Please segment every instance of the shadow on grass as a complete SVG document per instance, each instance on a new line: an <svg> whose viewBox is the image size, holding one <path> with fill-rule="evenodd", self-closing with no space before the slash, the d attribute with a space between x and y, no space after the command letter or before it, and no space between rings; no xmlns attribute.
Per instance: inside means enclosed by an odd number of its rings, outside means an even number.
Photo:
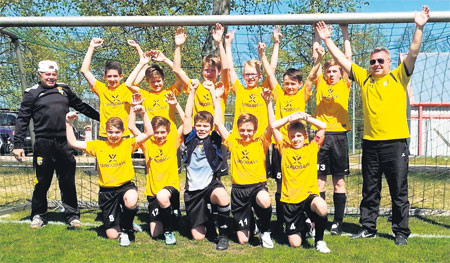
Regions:
<svg viewBox="0 0 450 263"><path fill-rule="evenodd" d="M445 228L450 229L450 225L441 223L431 219L425 217L420 215L415 215L414 217L425 222L435 225L440 226Z"/></svg>

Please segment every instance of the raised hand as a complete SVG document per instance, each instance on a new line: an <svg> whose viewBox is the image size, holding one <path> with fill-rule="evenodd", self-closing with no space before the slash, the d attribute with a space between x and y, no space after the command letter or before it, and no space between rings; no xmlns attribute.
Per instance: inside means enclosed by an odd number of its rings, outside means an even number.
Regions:
<svg viewBox="0 0 450 263"><path fill-rule="evenodd" d="M217 98L218 98L222 97L225 92L225 90L223 82L217 82L215 85L215 94Z"/></svg>
<svg viewBox="0 0 450 263"><path fill-rule="evenodd" d="M127 40L128 45L134 48L138 48L139 46L138 42L137 41L133 39L128 39L130 40Z"/></svg>
<svg viewBox="0 0 450 263"><path fill-rule="evenodd" d="M421 12L416 12L415 15L415 22L417 26L421 26L425 25L429 18L429 7L424 5Z"/></svg>
<svg viewBox="0 0 450 263"><path fill-rule="evenodd" d="M71 125L76 118L77 120L78 114L78 113L74 111L70 111L72 112L68 112L66 115L66 121L70 123Z"/></svg>
<svg viewBox="0 0 450 263"><path fill-rule="evenodd" d="M166 97L165 101L172 106L174 106L178 104L178 102L175 95L173 95L175 94L171 92L169 93L168 93L164 96Z"/></svg>
<svg viewBox="0 0 450 263"><path fill-rule="evenodd" d="M142 98L140 93L134 93L132 96L132 103L130 103L134 106L139 105L141 105L144 100L144 98Z"/></svg>
<svg viewBox="0 0 450 263"><path fill-rule="evenodd" d="M225 44L231 45L233 41L235 33L233 30L229 30L227 34L225 36Z"/></svg>
<svg viewBox="0 0 450 263"><path fill-rule="evenodd" d="M101 38L92 38L91 43L90 41L90 46L94 48L100 47L103 43L103 39Z"/></svg>
<svg viewBox="0 0 450 263"><path fill-rule="evenodd" d="M190 90L194 92L196 91L200 83L201 82L197 79L192 79L190 85Z"/></svg>
<svg viewBox="0 0 450 263"><path fill-rule="evenodd" d="M271 99L271 91L272 93L271 89L267 88L264 88L261 93L262 98L263 98L267 105L270 101Z"/></svg>
<svg viewBox="0 0 450 263"><path fill-rule="evenodd" d="M305 120L305 122L308 118L308 114L304 112L300 111L296 112L290 115L288 119L290 123L300 120Z"/></svg>
<svg viewBox="0 0 450 263"><path fill-rule="evenodd" d="M315 27L316 31L321 39L324 40L328 38L331 38L331 31L327 26L324 21L321 21L317 23Z"/></svg>
<svg viewBox="0 0 450 263"><path fill-rule="evenodd" d="M210 91L216 88L215 87L215 86L213 82L209 80L205 80L203 83L203 85L206 89Z"/></svg>
<svg viewBox="0 0 450 263"><path fill-rule="evenodd" d="M141 105L134 105L132 108L133 111L137 114L141 115L145 114L145 110L143 106Z"/></svg>
<svg viewBox="0 0 450 263"><path fill-rule="evenodd" d="M164 62L164 61L166 58L167 57L163 54L164 53L158 50L150 50L151 57L153 61L160 62Z"/></svg>
<svg viewBox="0 0 450 263"><path fill-rule="evenodd" d="M315 52L316 51L315 53L317 54L317 57L312 58L314 59L314 62L318 60L316 59L322 59L325 53L325 52L324 48L320 45L319 46L315 48Z"/></svg>
<svg viewBox="0 0 450 263"><path fill-rule="evenodd" d="M282 34L281 34L279 26L277 26L273 28L273 41L274 43L278 43L279 44L281 42Z"/></svg>
<svg viewBox="0 0 450 263"><path fill-rule="evenodd" d="M222 42L222 38L224 33L224 28L220 23L216 23L216 27L212 29L212 36L213 40L217 43L221 43Z"/></svg>
<svg viewBox="0 0 450 263"><path fill-rule="evenodd" d="M145 52L141 58L140 57L139 63L143 64L147 64L151 61L152 55L151 51L146 51L148 52Z"/></svg>
<svg viewBox="0 0 450 263"><path fill-rule="evenodd" d="M186 40L187 36L183 27L178 27L175 32L175 44L176 46L180 46L184 44Z"/></svg>
<svg viewBox="0 0 450 263"><path fill-rule="evenodd" d="M262 42L259 42L257 47L258 51L258 53L261 59L265 54L266 44Z"/></svg>

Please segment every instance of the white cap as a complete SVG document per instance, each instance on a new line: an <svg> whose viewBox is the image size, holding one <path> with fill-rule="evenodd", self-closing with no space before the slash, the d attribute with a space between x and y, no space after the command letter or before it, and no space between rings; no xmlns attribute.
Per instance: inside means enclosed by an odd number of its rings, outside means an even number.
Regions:
<svg viewBox="0 0 450 263"><path fill-rule="evenodd" d="M38 72L42 73L47 72L54 72L59 70L57 63L55 61L45 60L44 61L40 61L38 65Z"/></svg>

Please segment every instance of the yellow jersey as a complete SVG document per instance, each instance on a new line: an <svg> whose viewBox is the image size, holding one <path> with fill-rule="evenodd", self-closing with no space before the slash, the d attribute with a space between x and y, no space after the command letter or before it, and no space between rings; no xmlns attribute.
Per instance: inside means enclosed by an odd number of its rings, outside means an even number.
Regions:
<svg viewBox="0 0 450 263"><path fill-rule="evenodd" d="M162 189L167 186L171 186L179 190L179 183L177 157L177 150L181 143L177 130L171 129L164 144L158 145L153 136L140 145L144 153L145 157L147 170L146 179L146 187L145 194L148 196L155 196Z"/></svg>
<svg viewBox="0 0 450 263"><path fill-rule="evenodd" d="M322 74L315 80L316 90L316 107L315 114L317 119L327 124L326 131L331 131L335 132L348 131L350 130L350 124L348 114L348 100L349 98L351 81L348 78L346 73L343 78L333 85L328 85Z"/></svg>
<svg viewBox="0 0 450 263"><path fill-rule="evenodd" d="M407 121L407 86L412 74L407 73L405 65L402 62L397 68L393 70L388 74L380 78L376 78L371 75L370 71L366 70L355 64L352 64L350 78L355 81L361 89L364 114L364 134L363 138L369 140L388 140L409 138L409 131Z"/></svg>
<svg viewBox="0 0 450 263"><path fill-rule="evenodd" d="M214 109L213 100L212 100L210 91L204 87L204 86L201 82L197 88L194 98L193 116L194 116L200 111L206 111L210 113L214 116ZM223 119L225 122L225 107L227 96L227 89L226 91L225 89L224 94L221 98L221 105L222 109ZM188 87L190 87L191 81L192 81L190 78ZM189 93L188 89L187 92Z"/></svg>
<svg viewBox="0 0 450 263"><path fill-rule="evenodd" d="M290 143L283 141L282 144L277 145L281 153L282 159L281 163L282 173L282 186L281 201L287 203L299 203L306 199L311 194L315 194L319 195L319 191L317 179L317 156L320 146L314 142L310 143L299 149L295 149L291 147Z"/></svg>
<svg viewBox="0 0 450 263"><path fill-rule="evenodd" d="M238 185L245 185L258 183L266 181L266 171L265 162L266 152L271 142L270 139L265 136L257 137L249 142L243 142L239 135L236 136L231 132L225 141L224 139L223 145L225 145L231 153L230 164L231 162L231 167L232 183Z"/></svg>
<svg viewBox="0 0 450 263"><path fill-rule="evenodd" d="M99 176L99 187L117 187L122 185L125 183L130 181L134 178L135 174L132 163L131 154L139 147L134 138L125 138L117 145L110 145L107 141L95 140L86 142L86 153L92 156L96 156Z"/></svg>
<svg viewBox="0 0 450 263"><path fill-rule="evenodd" d="M131 133L127 127L132 95L132 93L123 82L118 87L114 89L110 89L103 83L97 80L94 86L91 87L91 90L99 97L100 105L100 122L99 135L105 137L106 137L106 123L109 118L114 117L118 117L123 121L124 129L123 136L129 136Z"/></svg>

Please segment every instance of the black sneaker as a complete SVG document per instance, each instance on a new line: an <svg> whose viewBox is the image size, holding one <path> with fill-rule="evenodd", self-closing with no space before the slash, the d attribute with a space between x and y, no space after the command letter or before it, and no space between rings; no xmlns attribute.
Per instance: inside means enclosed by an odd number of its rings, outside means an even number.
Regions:
<svg viewBox="0 0 450 263"><path fill-rule="evenodd" d="M218 241L216 247L217 250L224 250L228 249L228 237L224 235L219 235L218 237Z"/></svg>
<svg viewBox="0 0 450 263"><path fill-rule="evenodd" d="M342 231L342 223L340 222L334 222L331 227L330 231L331 235L341 235Z"/></svg>
<svg viewBox="0 0 450 263"><path fill-rule="evenodd" d="M407 239L404 235L400 234L396 234L395 237L395 241L393 242L397 245L407 245Z"/></svg>
<svg viewBox="0 0 450 263"><path fill-rule="evenodd" d="M376 236L376 232L370 232L366 229L361 229L358 233L353 235L352 238L356 239L361 238L375 238Z"/></svg>

